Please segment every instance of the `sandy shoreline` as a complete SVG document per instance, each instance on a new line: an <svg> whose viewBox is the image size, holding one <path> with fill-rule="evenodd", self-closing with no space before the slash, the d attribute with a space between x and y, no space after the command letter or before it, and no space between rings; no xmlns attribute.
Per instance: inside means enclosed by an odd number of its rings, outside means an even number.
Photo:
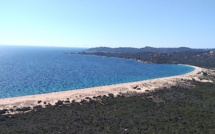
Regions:
<svg viewBox="0 0 215 134"><path fill-rule="evenodd" d="M79 101L86 98L87 97L92 97L102 95L107 95L110 93L116 95L120 93L134 92L144 92L147 90L153 90L157 88L169 87L173 85L175 85L181 82L182 83L186 80L190 80L194 79L200 81L198 78L202 75L200 72L204 70L205 69L193 66L191 66L195 68L194 71L190 72L189 73L180 75L161 78L148 80L141 81L128 83L119 84L104 86L89 88L75 90L58 92L43 94L34 95L18 97L10 98L0 99L0 109L8 109L16 107L16 108L20 108L29 106L32 107L38 105L45 105L44 102L49 103L53 105L54 104L59 100L68 100L68 98L71 102L72 100ZM38 101L42 101L42 103L38 104ZM203 82L207 82L208 81L200 80Z"/></svg>

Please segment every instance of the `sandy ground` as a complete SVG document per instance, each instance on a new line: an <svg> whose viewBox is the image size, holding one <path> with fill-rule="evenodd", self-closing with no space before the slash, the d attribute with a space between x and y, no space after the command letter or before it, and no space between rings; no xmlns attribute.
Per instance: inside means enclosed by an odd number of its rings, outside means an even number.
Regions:
<svg viewBox="0 0 215 134"><path fill-rule="evenodd" d="M68 98L71 102L72 100L79 101L86 98L87 97L92 97L102 95L107 95L110 93L116 95L120 93L135 92L144 92L149 90L153 90L157 88L161 88L168 87L181 83L186 83L185 80L190 80L194 79L198 81L205 82L209 82L211 81L204 80L200 80L199 78L202 74L203 73L199 73L205 69L193 66L195 70L186 74L168 77L149 80L135 82L119 84L104 86L90 88L82 89L67 91L58 92L43 94L34 95L18 97L10 98L0 99L0 109L20 108L29 106L32 107L37 105L44 105L44 102L49 103L53 105L54 104L59 100L68 100ZM38 101L43 101L39 104Z"/></svg>

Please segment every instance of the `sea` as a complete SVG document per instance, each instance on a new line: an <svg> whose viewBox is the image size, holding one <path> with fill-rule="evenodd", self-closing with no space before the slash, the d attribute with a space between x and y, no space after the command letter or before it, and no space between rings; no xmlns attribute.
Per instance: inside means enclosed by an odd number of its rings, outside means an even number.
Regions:
<svg viewBox="0 0 215 134"><path fill-rule="evenodd" d="M149 64L143 63L133 60L129 60L118 58L107 57L87 55L81 55L77 54L78 52L85 51L85 49L79 48L53 47L24 46L6 46L0 45L0 98L7 98L23 96L29 95L40 94L62 91L71 90L75 90L92 87L108 85L131 82L151 79L177 75L187 73L194 70L194 68L187 66L180 65L158 64Z"/></svg>

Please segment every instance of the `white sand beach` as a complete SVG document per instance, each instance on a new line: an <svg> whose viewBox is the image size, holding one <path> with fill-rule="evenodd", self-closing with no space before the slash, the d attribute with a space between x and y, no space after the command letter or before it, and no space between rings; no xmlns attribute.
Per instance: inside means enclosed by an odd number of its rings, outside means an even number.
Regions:
<svg viewBox="0 0 215 134"><path fill-rule="evenodd" d="M0 109L20 108L29 106L32 107L38 105L45 105L44 102L49 103L53 105L54 104L59 100L68 100L68 98L71 102L72 100L79 101L86 98L87 97L92 97L102 95L107 95L110 93L116 95L120 93L135 92L144 92L149 90L153 90L157 88L161 88L173 86L173 85L186 83L185 80L190 80L194 79L198 81L205 82L209 82L211 81L204 80L200 80L199 78L202 74L203 73L199 73L205 69L193 66L191 66L195 68L195 70L186 74L168 77L155 79L141 81L128 83L119 84L104 86L90 88L82 89L67 91L58 92L43 94L34 95L18 97L10 98L0 99ZM38 101L42 101L42 103L38 104Z"/></svg>

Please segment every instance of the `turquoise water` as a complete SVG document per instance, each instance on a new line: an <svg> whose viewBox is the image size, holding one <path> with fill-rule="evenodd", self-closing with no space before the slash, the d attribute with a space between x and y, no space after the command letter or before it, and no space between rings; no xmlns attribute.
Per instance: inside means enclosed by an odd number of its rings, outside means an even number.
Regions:
<svg viewBox="0 0 215 134"><path fill-rule="evenodd" d="M71 48L49 47L44 47L4 46L0 46L0 98L4 98L38 94L77 89L106 85L137 81L169 76L172 76L182 74L189 72L193 70L193 68L186 66L177 65L155 64L147 64L138 62L134 60L128 60L117 58L110 58L106 57L92 56L72 54L67 54L70 52L76 52L81 51L84 49Z"/></svg>

